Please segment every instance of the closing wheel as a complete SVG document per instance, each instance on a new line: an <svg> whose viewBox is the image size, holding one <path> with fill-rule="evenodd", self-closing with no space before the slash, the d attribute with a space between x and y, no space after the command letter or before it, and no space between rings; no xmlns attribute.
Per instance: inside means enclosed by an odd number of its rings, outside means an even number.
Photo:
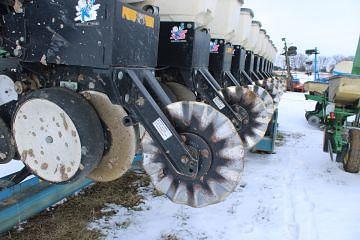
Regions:
<svg viewBox="0 0 360 240"><path fill-rule="evenodd" d="M82 93L89 102L90 102L97 112L104 125L104 131L106 129L109 140L108 146L98 167L88 175L88 178L100 182L110 182L118 179L129 170L136 153L136 141L137 141L134 127L125 127L123 119L129 116L127 113L120 105L113 105L108 96L102 93L93 91L87 91Z"/></svg>
<svg viewBox="0 0 360 240"><path fill-rule="evenodd" d="M176 97L177 99L177 101L196 101L196 97L194 93L185 86L181 84L174 82L167 82L166 85L172 92Z"/></svg>
<svg viewBox="0 0 360 240"><path fill-rule="evenodd" d="M0 117L0 164L4 164L7 163L12 160L15 154L15 147L14 142L12 138L10 129L8 127L2 119Z"/></svg>
<svg viewBox="0 0 360 240"><path fill-rule="evenodd" d="M273 99L269 93L263 88L259 86L253 85L249 85L248 88L252 91L258 96L259 96L264 103L268 114L269 118L272 118L273 114L274 114L275 108Z"/></svg>
<svg viewBox="0 0 360 240"><path fill-rule="evenodd" d="M160 191L167 195L167 197L175 203L184 204L194 207L203 207L223 201L229 194L233 192L240 180L243 169L244 159L244 150L242 142L230 120L224 115L207 104L194 102L178 102L167 106L169 116L175 128L184 141L193 157L199 161L198 175L194 178L190 178L179 174L169 163L149 135L150 134L146 134L142 142L144 154L144 168L151 178L156 188Z"/></svg>
<svg viewBox="0 0 360 240"><path fill-rule="evenodd" d="M239 115L242 119L242 127L238 131L239 134L246 148L250 149L262 140L266 133L269 123L271 119L268 115L264 102L253 92L249 89L244 87L236 87L232 86L234 87L229 87L222 90L225 99Z"/></svg>
<svg viewBox="0 0 360 240"><path fill-rule="evenodd" d="M49 88L40 90L33 92L20 101L15 115L13 119L13 124L12 128L17 148L23 162L30 170L34 174L46 181L54 183L63 183L76 180L86 176L98 166L104 151L104 135L101 123L94 108L80 95L67 89L59 88Z"/></svg>

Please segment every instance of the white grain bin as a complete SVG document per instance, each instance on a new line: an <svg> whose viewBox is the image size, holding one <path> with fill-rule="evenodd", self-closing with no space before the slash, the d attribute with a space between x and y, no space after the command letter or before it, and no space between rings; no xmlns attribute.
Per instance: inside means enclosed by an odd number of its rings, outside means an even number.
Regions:
<svg viewBox="0 0 360 240"><path fill-rule="evenodd" d="M251 28L253 17L254 19L254 14L252 10L248 8L241 8L240 16L238 25L235 32L235 37L233 41L234 46L235 45L239 45L244 46L245 42L249 40L251 32Z"/></svg>
<svg viewBox="0 0 360 240"><path fill-rule="evenodd" d="M263 41L261 49L259 53L260 56L265 57L267 48L267 44L269 40L269 36L267 35L265 35L264 41Z"/></svg>
<svg viewBox="0 0 360 240"><path fill-rule="evenodd" d="M273 47L272 42L270 39L268 42L267 52L266 56L267 54L267 59L270 61L271 60L272 52Z"/></svg>
<svg viewBox="0 0 360 240"><path fill-rule="evenodd" d="M244 43L244 47L246 50L253 51L254 51L260 34L261 23L257 21L252 21L250 35L248 39L249 40Z"/></svg>
<svg viewBox="0 0 360 240"><path fill-rule="evenodd" d="M218 0L215 12L215 19L208 24L208 28L210 29L211 37L218 39L224 39L228 41L233 41L235 37L235 31L238 25L240 17L240 11L242 6L244 2L243 0Z"/></svg>
<svg viewBox="0 0 360 240"><path fill-rule="evenodd" d="M161 21L195 22L196 27L203 27L207 25L214 19L215 15L215 10L217 6L218 0L163 0L146 0L144 1L139 1L136 5L141 7L147 5L153 5L159 7L160 13ZM130 1L136 1L138 0L127 0Z"/></svg>
<svg viewBox="0 0 360 240"><path fill-rule="evenodd" d="M263 57L266 59L268 59L269 47L270 38L268 38L267 40L266 38L265 45L265 51Z"/></svg>
<svg viewBox="0 0 360 240"><path fill-rule="evenodd" d="M255 54L260 55L260 54L262 50L263 45L265 41L266 35L266 31L264 29L260 29L260 31L257 43L256 42L256 46L254 52Z"/></svg>
<svg viewBox="0 0 360 240"><path fill-rule="evenodd" d="M261 52L261 54L260 55L265 58L266 58L267 51L270 39L270 36L268 35L265 36L265 42L264 40L263 46Z"/></svg>
<svg viewBox="0 0 360 240"><path fill-rule="evenodd" d="M275 46L273 44L272 58L271 59L272 63L275 63L277 54L277 50Z"/></svg>

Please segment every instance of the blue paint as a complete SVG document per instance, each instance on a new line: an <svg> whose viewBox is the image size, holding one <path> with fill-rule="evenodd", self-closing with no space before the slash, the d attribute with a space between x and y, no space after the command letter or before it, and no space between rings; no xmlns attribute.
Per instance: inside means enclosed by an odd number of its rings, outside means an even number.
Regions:
<svg viewBox="0 0 360 240"><path fill-rule="evenodd" d="M275 145L278 134L278 126L279 128L278 119L278 110L276 110L273 117L271 126L269 124L270 133L261 140L261 141L251 150L255 152L258 151L269 153L275 153Z"/></svg>
<svg viewBox="0 0 360 240"><path fill-rule="evenodd" d="M0 191L0 233L6 232L18 223L36 215L43 211L47 208L72 195L78 191L90 185L95 182L88 179L82 179L73 183L58 185L45 182L35 177L9 188ZM136 170L141 169L142 163L142 155L138 154L133 161L133 169ZM0 181L7 181L12 178L12 175L0 178Z"/></svg>
<svg viewBox="0 0 360 240"><path fill-rule="evenodd" d="M57 203L65 198L86 187L93 183L91 180L83 179L77 181L73 183L61 185L50 184L42 181L37 178L33 178L15 186L14 187L8 188L0 192L0 234L7 231L20 222L32 217L49 207ZM0 180L6 179L5 177Z"/></svg>

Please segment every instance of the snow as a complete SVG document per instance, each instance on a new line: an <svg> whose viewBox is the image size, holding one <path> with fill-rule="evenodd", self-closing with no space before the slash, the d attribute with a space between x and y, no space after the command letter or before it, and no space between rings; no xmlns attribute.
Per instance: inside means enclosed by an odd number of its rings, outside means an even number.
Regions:
<svg viewBox="0 0 360 240"><path fill-rule="evenodd" d="M120 206L110 205L103 211L116 210L116 214L112 216L103 218L89 224L89 228L99 230L105 235L104 239L139 240L166 239L165 236L175 236L179 239L189 240L206 239L215 239L233 240L244 239L249 240L266 239L270 240L287 239L309 240L313 239L326 240L338 239L347 240L359 239L360 233L360 174L347 174L339 164L330 161L328 155L322 152L322 132L308 125L304 117L305 109L310 109L314 106L314 102L306 102L303 94L295 93L286 93L279 107L280 119L280 130L285 138L283 146L278 147L276 154L270 155L248 153L242 186L238 187L234 193L222 203L201 209L196 209L172 203L164 197L154 197L151 193L152 187L145 188L142 193L146 199L141 211L129 210Z"/></svg>
<svg viewBox="0 0 360 240"><path fill-rule="evenodd" d="M6 164L0 165L0 178L11 174L21 170L24 166L24 165L21 161L17 161L13 160Z"/></svg>

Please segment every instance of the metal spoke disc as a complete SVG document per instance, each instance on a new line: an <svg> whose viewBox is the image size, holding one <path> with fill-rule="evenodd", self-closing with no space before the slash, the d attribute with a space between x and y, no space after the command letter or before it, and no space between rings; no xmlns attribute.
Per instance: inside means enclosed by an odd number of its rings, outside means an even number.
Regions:
<svg viewBox="0 0 360 240"><path fill-rule="evenodd" d="M58 88L51 88L36 91L27 96L20 104L13 119L13 124L12 129L18 151L24 164L36 175L46 181L56 183L62 183L72 181L89 174L99 163L103 153L104 143L104 137L101 123L95 111L85 99L78 94L69 90Z"/></svg>
<svg viewBox="0 0 360 240"><path fill-rule="evenodd" d="M268 114L264 103L261 98L249 89L244 87L236 87L232 86L234 87L229 87L222 90L225 99L242 118L243 116L242 128L238 130L238 132L246 148L249 149L255 146L264 137L271 119Z"/></svg>
<svg viewBox="0 0 360 240"><path fill-rule="evenodd" d="M129 115L125 111L120 105L113 105L108 96L102 93L93 91L87 91L82 93L95 109L107 129L110 140L109 147L105 153L98 167L90 174L86 177L99 182L110 182L118 179L129 170L136 153L136 141L137 141L134 127L125 127L122 120Z"/></svg>
<svg viewBox="0 0 360 240"><path fill-rule="evenodd" d="M268 114L269 118L272 118L273 115L275 110L274 102L272 96L263 88L259 86L255 85L248 85L248 88L252 91L258 96L259 96L264 103Z"/></svg>
<svg viewBox="0 0 360 240"><path fill-rule="evenodd" d="M223 201L235 188L240 180L243 169L244 159L244 150L242 142L230 120L221 113L210 106L202 103L192 102L178 102L167 106L168 113L173 124L191 153L200 162L198 176L194 179L189 178L179 174L168 162L155 143L147 133L142 142L144 157L144 168L151 178L156 188L165 194L172 201L179 204L183 204L198 208Z"/></svg>

